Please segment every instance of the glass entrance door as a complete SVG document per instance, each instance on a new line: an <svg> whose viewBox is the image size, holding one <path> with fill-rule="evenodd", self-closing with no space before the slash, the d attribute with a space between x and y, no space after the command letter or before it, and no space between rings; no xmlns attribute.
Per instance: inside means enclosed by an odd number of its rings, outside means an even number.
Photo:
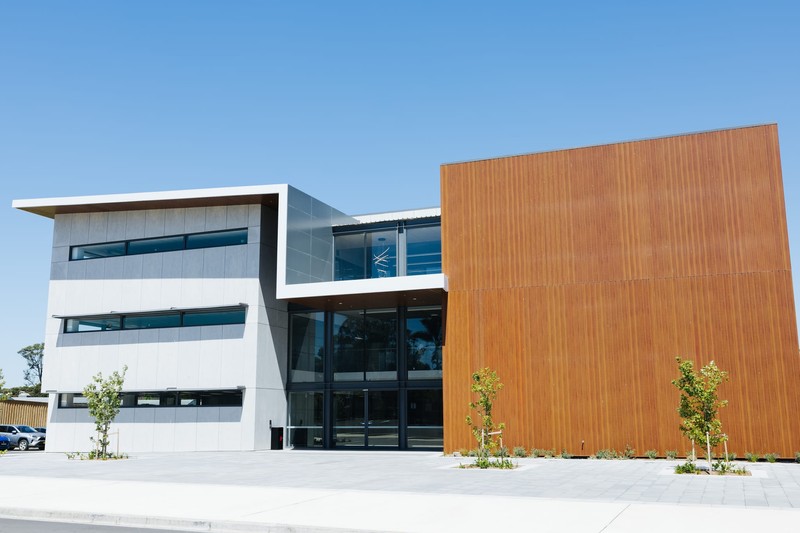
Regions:
<svg viewBox="0 0 800 533"><path fill-rule="evenodd" d="M399 448L398 392L393 390L348 390L346 391L333 391L333 447L386 448Z"/></svg>

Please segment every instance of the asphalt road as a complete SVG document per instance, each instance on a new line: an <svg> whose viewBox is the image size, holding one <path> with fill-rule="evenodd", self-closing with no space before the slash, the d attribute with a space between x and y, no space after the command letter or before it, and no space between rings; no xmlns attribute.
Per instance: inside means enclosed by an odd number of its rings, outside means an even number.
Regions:
<svg viewBox="0 0 800 533"><path fill-rule="evenodd" d="M130 528L126 527L93 525L87 525L72 523L65 523L42 521L27 520L5 519L0 518L0 532L27 533L132 533L140 531L150 533L174 533L175 530Z"/></svg>

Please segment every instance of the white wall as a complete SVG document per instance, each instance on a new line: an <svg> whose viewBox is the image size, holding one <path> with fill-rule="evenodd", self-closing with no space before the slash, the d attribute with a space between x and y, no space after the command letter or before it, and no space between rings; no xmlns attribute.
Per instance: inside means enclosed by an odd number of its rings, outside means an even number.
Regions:
<svg viewBox="0 0 800 533"><path fill-rule="evenodd" d="M43 390L79 392L98 371L105 375L128 365L124 390L139 391L234 388L245 386L243 407L124 408L113 427L119 431L120 451L257 449L269 447L268 421L279 427L285 419L286 304L275 300L276 212L256 205L56 215L48 309ZM51 316L156 310L160 309L231 305L240 303L249 305L245 325L239 325L63 334L62 321ZM248 244L244 245L68 262L69 247L75 245L234 228L248 227ZM85 409L55 409L55 395L51 395L48 429L48 451L88 450L93 427Z"/></svg>

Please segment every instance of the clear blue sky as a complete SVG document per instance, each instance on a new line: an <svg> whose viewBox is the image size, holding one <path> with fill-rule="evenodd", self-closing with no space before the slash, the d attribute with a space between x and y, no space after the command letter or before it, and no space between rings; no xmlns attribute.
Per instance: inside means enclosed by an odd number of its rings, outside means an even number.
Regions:
<svg viewBox="0 0 800 533"><path fill-rule="evenodd" d="M766 122L778 122L793 266L800 265L800 9L797 2L549 2L387 2L149 1L121 2L72 0L0 3L0 154L3 298L0 361L8 385L22 384L23 362L16 351L44 338L52 221L10 208L12 199L244 185L287 182L348 213L361 213L439 205L439 164L447 162L596 144Z"/></svg>

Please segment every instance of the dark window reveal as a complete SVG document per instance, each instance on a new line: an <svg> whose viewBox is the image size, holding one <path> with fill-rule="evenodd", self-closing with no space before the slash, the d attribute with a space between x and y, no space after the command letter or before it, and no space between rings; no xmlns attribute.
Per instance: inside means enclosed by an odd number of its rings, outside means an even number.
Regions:
<svg viewBox="0 0 800 533"><path fill-rule="evenodd" d="M75 317L64 317L64 333L72 333L100 331L182 327L213 325L244 324L246 316L246 305L205 309L197 309L135 313L125 313L106 315Z"/></svg>
<svg viewBox="0 0 800 533"><path fill-rule="evenodd" d="M107 243L81 245L71 247L70 254L70 261L130 255L134 255L192 249L237 245L246 244L248 237L248 229L239 229L151 238Z"/></svg>

